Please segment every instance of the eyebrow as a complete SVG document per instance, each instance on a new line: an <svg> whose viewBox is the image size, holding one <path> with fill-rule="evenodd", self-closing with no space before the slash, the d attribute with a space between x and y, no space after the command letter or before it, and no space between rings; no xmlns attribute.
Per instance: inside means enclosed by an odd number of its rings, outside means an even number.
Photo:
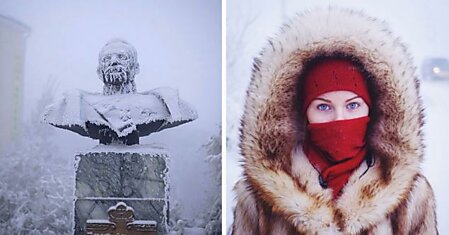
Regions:
<svg viewBox="0 0 449 235"><path fill-rule="evenodd" d="M356 96L354 97L349 99L344 102L348 102L357 98L362 98L360 96Z"/></svg>
<svg viewBox="0 0 449 235"><path fill-rule="evenodd" d="M323 98L318 97L313 100L320 100L324 101L328 103L333 103L331 101Z"/></svg>

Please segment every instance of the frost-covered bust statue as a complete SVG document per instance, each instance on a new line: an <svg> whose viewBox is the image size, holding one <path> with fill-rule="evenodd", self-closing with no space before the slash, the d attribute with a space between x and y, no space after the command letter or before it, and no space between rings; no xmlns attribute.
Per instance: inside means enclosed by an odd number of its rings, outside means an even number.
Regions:
<svg viewBox="0 0 449 235"><path fill-rule="evenodd" d="M81 135L100 140L101 144L120 143L131 145L139 143L139 138L164 129L174 127L196 119L197 115L195 110L179 98L177 89L168 88L159 88L141 93L137 92L134 78L139 72L139 66L136 49L124 40L114 39L107 43L101 50L99 54L99 64L97 70L97 74L104 84L103 94L87 92L80 90L64 94L62 99L48 107L43 114L43 121L57 127L73 131Z"/></svg>
<svg viewBox="0 0 449 235"><path fill-rule="evenodd" d="M107 95L136 93L136 88L134 80L135 75L139 73L139 64L137 60L137 53L134 47L122 40L112 40L105 45L100 52L99 57L99 64L97 69L97 73L100 79L104 82L103 94Z"/></svg>

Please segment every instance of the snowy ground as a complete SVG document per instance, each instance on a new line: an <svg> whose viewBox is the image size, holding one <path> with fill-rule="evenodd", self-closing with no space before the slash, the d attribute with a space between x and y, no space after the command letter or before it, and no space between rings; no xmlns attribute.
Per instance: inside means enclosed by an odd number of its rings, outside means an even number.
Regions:
<svg viewBox="0 0 449 235"><path fill-rule="evenodd" d="M425 112L426 115L424 128L426 149L423 167L424 174L428 179L433 188L435 194L437 205L437 209L438 225L440 234L449 234L449 224L446 222L449 221L449 191L447 187L449 180L449 175L446 168L449 164L449 158L447 157L448 149L447 150L448 142L449 124L448 120L449 112L449 81L422 82L422 94L426 111Z"/></svg>

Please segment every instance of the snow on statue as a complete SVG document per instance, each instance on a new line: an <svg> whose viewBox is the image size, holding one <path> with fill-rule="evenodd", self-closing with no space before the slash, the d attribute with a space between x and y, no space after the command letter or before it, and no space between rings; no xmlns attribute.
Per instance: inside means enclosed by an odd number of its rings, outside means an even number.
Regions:
<svg viewBox="0 0 449 235"><path fill-rule="evenodd" d="M184 101L179 98L177 90L165 87L139 93L137 92L134 79L139 70L139 66L136 49L124 40L115 39L108 42L101 50L99 54L99 64L97 70L97 74L104 84L103 94L79 90L69 93L65 93L62 99L47 108L43 115L43 121L57 127L70 130L84 136L99 140L103 144L108 144L116 142L131 145L139 143L139 138L164 129L174 127L196 119L197 115L196 111Z"/></svg>
<svg viewBox="0 0 449 235"><path fill-rule="evenodd" d="M137 73L139 73L139 64L137 60L137 53L134 47L122 40L112 40L103 47L99 54L99 64L97 70L98 77L104 82L103 94L106 95L122 94L135 93L136 89L134 78Z"/></svg>

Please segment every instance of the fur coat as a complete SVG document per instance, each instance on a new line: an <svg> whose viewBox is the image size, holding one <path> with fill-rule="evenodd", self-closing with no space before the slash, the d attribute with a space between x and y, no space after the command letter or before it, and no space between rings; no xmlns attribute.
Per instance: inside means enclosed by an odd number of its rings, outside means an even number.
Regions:
<svg viewBox="0 0 449 235"><path fill-rule="evenodd" d="M248 90L241 125L240 147L243 155L243 177L235 186L237 204L234 213L233 234L430 234L437 234L434 196L430 185L421 172L420 165L423 158L423 142L422 138L423 110L419 92L419 85L410 54L398 38L393 36L385 23L358 12L344 9L329 8L307 12L298 16L283 27L277 36L270 40L254 63L252 78ZM349 57L359 62L366 72L373 102L370 112L371 119L367 136L367 145L373 158L361 164L353 173L338 199L332 200L332 189L323 189L318 182L319 173L314 169L302 151L302 143L304 136L305 122L297 110L298 92L302 73L307 62L320 57L336 55Z"/></svg>

